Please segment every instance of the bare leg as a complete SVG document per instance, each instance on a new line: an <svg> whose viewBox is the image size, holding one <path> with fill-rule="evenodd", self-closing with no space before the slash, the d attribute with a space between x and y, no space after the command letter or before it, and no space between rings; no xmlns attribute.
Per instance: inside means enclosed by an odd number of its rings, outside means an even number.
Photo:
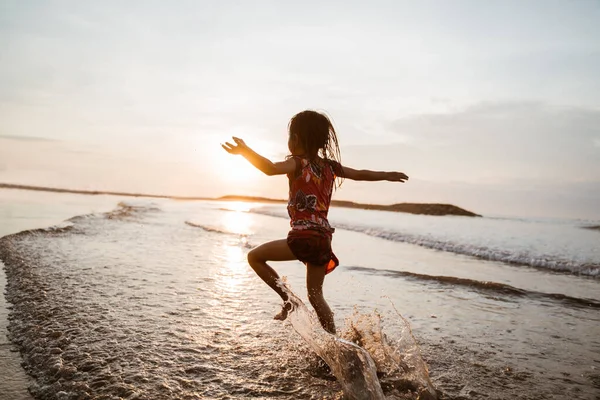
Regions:
<svg viewBox="0 0 600 400"><path fill-rule="evenodd" d="M324 298L322 289L326 270L325 266L318 266L311 264L307 264L307 283L308 299L315 310L322 327L328 332L335 335L336 332L333 313Z"/></svg>
<svg viewBox="0 0 600 400"><path fill-rule="evenodd" d="M290 304L286 303L288 299L287 295L278 284L280 278L276 271L266 263L269 261L285 261L296 260L296 258L290 250L286 239L281 239L263 244L251 250L248 254L248 261L250 265L260 278L276 292L284 300L284 305L281 312L274 319L284 320L287 318L287 314L290 309Z"/></svg>

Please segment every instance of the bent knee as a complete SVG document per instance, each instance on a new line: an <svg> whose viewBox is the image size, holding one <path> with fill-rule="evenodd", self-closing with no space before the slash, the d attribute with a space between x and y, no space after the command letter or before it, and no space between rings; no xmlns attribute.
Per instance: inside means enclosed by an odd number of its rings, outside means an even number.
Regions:
<svg viewBox="0 0 600 400"><path fill-rule="evenodd" d="M260 261L261 258L259 253L256 248L251 250L250 250L247 255L247 259L250 264Z"/></svg>

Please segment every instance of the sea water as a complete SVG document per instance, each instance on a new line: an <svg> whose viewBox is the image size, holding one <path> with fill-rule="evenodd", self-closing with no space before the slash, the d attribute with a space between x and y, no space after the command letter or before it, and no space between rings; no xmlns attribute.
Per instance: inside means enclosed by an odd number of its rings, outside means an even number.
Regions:
<svg viewBox="0 0 600 400"><path fill-rule="evenodd" d="M376 211L331 209L331 223L337 227L333 245L342 265L325 280L325 295L335 313L339 336L334 337L321 330L305 300L305 267L297 262L274 263L294 295L295 310L284 324L271 319L281 305L275 294L257 278L244 260L249 249L263 242L285 237L288 228L283 205L131 199L38 193L32 202L30 192L2 191L2 226L37 228L54 224L53 228L18 233L0 239L0 252L7 274L6 300L12 305L8 334L32 380L26 383L36 398L281 398L285 399L360 398L528 398L596 399L600 384L600 289L598 276L600 232L584 228L599 221L582 221L418 216ZM49 220L72 209L66 221ZM38 219L24 224L23 215Z"/></svg>

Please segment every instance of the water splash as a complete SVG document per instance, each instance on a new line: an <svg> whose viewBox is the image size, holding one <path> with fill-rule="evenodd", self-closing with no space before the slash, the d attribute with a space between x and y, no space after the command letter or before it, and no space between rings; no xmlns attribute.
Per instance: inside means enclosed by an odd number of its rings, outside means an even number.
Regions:
<svg viewBox="0 0 600 400"><path fill-rule="evenodd" d="M379 313L363 314L355 309L354 313L346 319L346 326L341 336L365 349L370 354L376 365L380 384L388 397L397 398L405 398L406 393L412 393L416 399L427 400L437 400L437 393L430 380L427 365L422 359L419 347L408 322L394 307L396 313L399 319L394 319L398 326L393 329L393 337L385 333L382 324L382 317Z"/></svg>
<svg viewBox="0 0 600 400"><path fill-rule="evenodd" d="M420 355L420 351L407 321L398 313L401 323L398 340L390 340L383 331L379 314L361 314L357 311L347 319L340 338L330 334L321 327L317 318L293 292L287 284L283 282L282 287L288 295L292 309L288 316L293 328L306 342L329 366L342 387L345 397L352 400L357 399L384 400L388 398L406 398L426 400L437 400L437 394L429 378L427 367Z"/></svg>
<svg viewBox="0 0 600 400"><path fill-rule="evenodd" d="M367 351L349 341L337 337L327 332L322 328L315 315L307 309L306 305L291 290L288 285L284 284L282 286L290 298L288 300L293 309L287 317L296 331L314 351L318 355L329 365L333 374L341 385L346 397L352 400L385 400L377 375L376 365Z"/></svg>

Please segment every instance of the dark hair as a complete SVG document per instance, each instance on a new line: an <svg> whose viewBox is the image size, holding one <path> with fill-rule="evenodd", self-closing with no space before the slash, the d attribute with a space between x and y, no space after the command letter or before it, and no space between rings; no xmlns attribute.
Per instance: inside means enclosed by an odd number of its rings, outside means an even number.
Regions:
<svg viewBox="0 0 600 400"><path fill-rule="evenodd" d="M341 156L337 136L332 123L326 115L312 110L305 110L292 117L288 125L288 129L290 136L299 142L306 153L306 157L312 162L319 156L327 162L333 161L341 164ZM336 186L340 186L342 182L341 176Z"/></svg>

